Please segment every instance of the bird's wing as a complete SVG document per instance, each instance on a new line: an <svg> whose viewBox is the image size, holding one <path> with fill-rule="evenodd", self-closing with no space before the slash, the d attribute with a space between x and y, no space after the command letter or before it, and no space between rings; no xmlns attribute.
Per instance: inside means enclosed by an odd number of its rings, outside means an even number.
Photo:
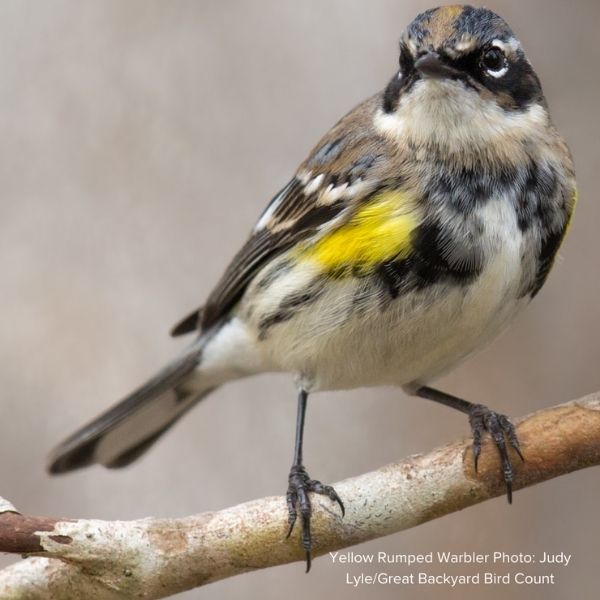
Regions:
<svg viewBox="0 0 600 600"><path fill-rule="evenodd" d="M388 142L377 133L373 126L373 116L381 101L380 94L369 99L342 118L316 146L291 180L272 200L259 219L249 238L233 259L204 306L182 319L172 330L172 335L178 335L209 327L226 314L235 305L259 270L269 261L301 242L348 221L365 202L383 189L394 185L388 176L391 150Z"/></svg>

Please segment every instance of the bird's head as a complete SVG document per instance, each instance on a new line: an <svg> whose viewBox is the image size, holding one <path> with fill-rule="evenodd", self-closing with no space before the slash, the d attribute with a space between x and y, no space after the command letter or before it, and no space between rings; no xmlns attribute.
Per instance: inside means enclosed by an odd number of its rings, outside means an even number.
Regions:
<svg viewBox="0 0 600 600"><path fill-rule="evenodd" d="M488 144L501 137L519 138L548 123L546 106L539 80L513 32L503 19L488 9L465 6L446 6L426 11L415 18L403 33L400 44L400 68L385 90L382 111L382 126L394 129L418 144L430 142L438 145L454 147L459 151Z"/></svg>

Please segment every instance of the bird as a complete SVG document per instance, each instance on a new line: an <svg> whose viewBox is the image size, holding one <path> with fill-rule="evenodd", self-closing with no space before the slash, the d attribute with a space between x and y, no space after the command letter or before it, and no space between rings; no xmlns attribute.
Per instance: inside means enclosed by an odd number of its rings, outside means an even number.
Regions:
<svg viewBox="0 0 600 600"><path fill-rule="evenodd" d="M96 464L115 469L130 464L201 400L226 382L266 372L282 372L291 374L298 392L295 442L286 495L288 538L298 522L308 572L312 559L311 493L325 495L344 513L346 507L334 488L310 477L303 462L303 435L308 397L320 391L395 385L409 394L464 412L470 424L475 470L485 436L491 436L510 503L517 459L525 460L514 426L506 415L432 387L432 383L492 340L541 291L569 226L577 198L574 168L569 148L553 124L538 76L510 26L492 10L464 5L435 7L418 15L401 33L398 65L387 85L341 118L313 148L286 185L271 200L202 307L173 326L172 335L195 334L189 346L149 381L60 444L50 455L48 469L53 475Z"/></svg>

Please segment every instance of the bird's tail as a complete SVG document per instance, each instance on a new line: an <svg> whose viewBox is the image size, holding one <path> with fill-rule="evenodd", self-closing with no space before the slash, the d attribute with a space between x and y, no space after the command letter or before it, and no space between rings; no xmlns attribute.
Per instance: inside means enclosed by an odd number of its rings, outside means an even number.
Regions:
<svg viewBox="0 0 600 600"><path fill-rule="evenodd" d="M98 463L110 468L118 468L128 465L142 454L189 409L215 389L215 384L202 386L202 379L193 375L201 360L203 341L201 337L194 345L139 388L90 423L78 430L54 449L49 458L48 471L54 475Z"/></svg>

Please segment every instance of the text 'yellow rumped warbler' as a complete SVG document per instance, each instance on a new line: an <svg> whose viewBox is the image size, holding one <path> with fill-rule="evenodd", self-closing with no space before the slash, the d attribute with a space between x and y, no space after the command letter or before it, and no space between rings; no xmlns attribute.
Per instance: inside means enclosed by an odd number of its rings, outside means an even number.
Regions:
<svg viewBox="0 0 600 600"><path fill-rule="evenodd" d="M339 121L316 146L286 186L274 197L203 307L182 320L173 330L174 335L196 332L196 340L180 357L116 406L70 437L53 452L49 468L54 474L97 463L110 467L122 467L137 458L199 400L227 381L267 371L293 373L299 389L298 414L293 463L288 480L289 533L299 513L308 570L311 556L310 491L326 495L345 509L334 489L308 477L301 457L307 394L321 390L394 384L415 395L453 407L469 415L476 466L483 434L488 431L498 449L509 502L514 474L508 448L523 458L512 423L503 415L429 387L429 383L488 342L524 308L544 284L569 223L576 199L574 171L568 148L551 123L539 80L508 24L488 9L454 6L429 10L415 18L401 36L399 67L385 89L362 103Z"/></svg>

